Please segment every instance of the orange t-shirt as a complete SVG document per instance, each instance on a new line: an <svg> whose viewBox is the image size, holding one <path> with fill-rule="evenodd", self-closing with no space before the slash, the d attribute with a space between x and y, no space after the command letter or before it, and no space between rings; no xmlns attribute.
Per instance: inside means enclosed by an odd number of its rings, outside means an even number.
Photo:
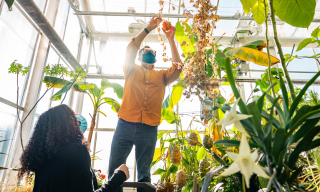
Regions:
<svg viewBox="0 0 320 192"><path fill-rule="evenodd" d="M177 67L174 63L169 69L165 70L154 70L154 65L152 68L148 69L134 63L139 47L135 46L133 39L132 39L127 48L126 53L126 57L125 64L123 68L124 72L125 82L121 107L119 111L118 116L127 121L132 122L143 123L152 126L156 126L160 124L161 118L161 110L165 92L165 87L177 79L178 79L183 69L177 69Z"/></svg>

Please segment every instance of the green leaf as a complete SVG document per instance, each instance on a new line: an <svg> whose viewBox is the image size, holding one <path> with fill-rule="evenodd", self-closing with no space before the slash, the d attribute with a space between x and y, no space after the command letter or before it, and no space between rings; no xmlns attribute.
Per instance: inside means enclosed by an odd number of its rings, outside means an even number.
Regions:
<svg viewBox="0 0 320 192"><path fill-rule="evenodd" d="M235 96L237 99L240 98L240 95L236 86L235 80L233 74L231 67L230 57L229 59L228 56L225 60L225 66L228 80L230 83L232 90L233 91ZM247 110L245 104L242 100L241 98L238 104L240 109L240 110L243 114L247 114Z"/></svg>
<svg viewBox="0 0 320 192"><path fill-rule="evenodd" d="M121 105L115 100L112 98L106 97L102 99L108 104L112 106L112 110L117 113L119 112Z"/></svg>
<svg viewBox="0 0 320 192"><path fill-rule="evenodd" d="M175 119L179 120L177 119L179 119L177 115L176 116L172 110L162 108L161 110L162 118L168 122L169 124L173 124L175 123Z"/></svg>
<svg viewBox="0 0 320 192"><path fill-rule="evenodd" d="M72 85L72 83L66 85L56 93L49 99L52 101L56 101L61 99L62 95L71 89Z"/></svg>
<svg viewBox="0 0 320 192"><path fill-rule="evenodd" d="M311 23L313 19L315 14L316 2L315 0L273 0L275 13L281 20L295 27L297 27L308 28Z"/></svg>
<svg viewBox="0 0 320 192"><path fill-rule="evenodd" d="M249 14L251 10L251 6L252 8L251 3L252 0L240 0L243 6L243 9L246 14Z"/></svg>
<svg viewBox="0 0 320 192"><path fill-rule="evenodd" d="M255 49L258 49L258 46L265 43L265 41L263 40L258 40L247 44L241 47L247 47Z"/></svg>
<svg viewBox="0 0 320 192"><path fill-rule="evenodd" d="M271 120L273 124L274 127L276 128L280 128L281 127L280 122L276 119L274 117L270 118L270 116L266 111L262 110L261 112L261 116L267 121L270 121Z"/></svg>
<svg viewBox="0 0 320 192"><path fill-rule="evenodd" d="M320 146L320 139L315 139L317 140L312 141L308 147L307 147L305 151L308 151L313 149L319 146Z"/></svg>
<svg viewBox="0 0 320 192"><path fill-rule="evenodd" d="M187 182L189 183L185 186L181 192L189 192L193 187L193 181L189 182Z"/></svg>
<svg viewBox="0 0 320 192"><path fill-rule="evenodd" d="M312 37L316 38L316 39L320 37L320 29L318 26L311 34Z"/></svg>
<svg viewBox="0 0 320 192"><path fill-rule="evenodd" d="M14 2L14 0L5 0L5 1L7 5L9 10L11 11L12 10L12 6Z"/></svg>
<svg viewBox="0 0 320 192"><path fill-rule="evenodd" d="M162 138L162 136L167 132L163 131L161 132L157 135L157 140L161 138Z"/></svg>
<svg viewBox="0 0 320 192"><path fill-rule="evenodd" d="M206 151L204 147L201 147L197 152L197 160L200 161L203 159L206 153Z"/></svg>
<svg viewBox="0 0 320 192"><path fill-rule="evenodd" d="M184 88L183 87L178 85L174 85L172 91L171 98L170 96L169 108L167 109L173 109L174 106L180 101L182 94L182 93L184 90Z"/></svg>
<svg viewBox="0 0 320 192"><path fill-rule="evenodd" d="M278 161L278 157L280 153L284 150L286 150L285 145L286 138L286 133L285 129L281 128L278 128L275 133L273 146L272 149L272 156L273 160L277 165Z"/></svg>
<svg viewBox="0 0 320 192"><path fill-rule="evenodd" d="M297 132L288 139L287 147L288 147L294 143L298 141L306 135L310 130L314 128L314 126L318 123L318 119L313 119L311 120L307 120L300 128Z"/></svg>
<svg viewBox="0 0 320 192"><path fill-rule="evenodd" d="M111 85L109 81L105 78L104 77L101 81L101 88L108 87L112 86Z"/></svg>
<svg viewBox="0 0 320 192"><path fill-rule="evenodd" d="M179 21L176 24L176 29L175 34L176 38L180 45L184 41L190 45L186 46L188 45L181 46L181 50L182 49L184 54L186 55L190 52L191 53L195 51L195 49L194 45L196 42L194 38L194 37L191 32L191 28L187 23L183 22L185 25L188 31L188 34L185 34L184 31L184 27L182 26L181 25ZM191 40L188 39L188 36L191 35Z"/></svg>
<svg viewBox="0 0 320 192"><path fill-rule="evenodd" d="M295 165L300 153L308 149L311 144L313 139L320 131L320 126L316 126L318 127L314 127L310 132L309 131L306 135L298 144L291 154L290 154L289 158L288 163L289 168L293 169Z"/></svg>
<svg viewBox="0 0 320 192"><path fill-rule="evenodd" d="M119 84L115 83L111 83L111 87L113 88L115 93L117 94L118 98L123 99L123 87Z"/></svg>
<svg viewBox="0 0 320 192"><path fill-rule="evenodd" d="M302 40L298 46L297 50L295 51L299 51L306 47L307 45L311 43L315 43L316 41L316 39L312 38L307 38L303 40L303 42Z"/></svg>
<svg viewBox="0 0 320 192"><path fill-rule="evenodd" d="M255 102L253 102L247 105L248 114L253 116L251 118L251 119L253 123L255 130L254 128L254 132L255 132L257 136L262 135L263 135L261 127L261 113L257 106Z"/></svg>
<svg viewBox="0 0 320 192"><path fill-rule="evenodd" d="M166 170L162 169L158 168L160 169L158 169L151 175L160 175L167 172Z"/></svg>
<svg viewBox="0 0 320 192"><path fill-rule="evenodd" d="M266 95L267 99L272 103L274 103L274 105L279 113L282 119L285 119L285 117L281 107L279 103L277 102L275 102L275 100L271 95L267 94Z"/></svg>
<svg viewBox="0 0 320 192"><path fill-rule="evenodd" d="M282 94L283 104L284 111L284 115L287 119L289 103L288 93L285 85L281 75L280 76L280 72L278 70L279 77L279 81ZM286 119L282 119L285 121L286 121Z"/></svg>
<svg viewBox="0 0 320 192"><path fill-rule="evenodd" d="M225 66L225 58L226 58L224 53L218 52L215 54L215 61L217 62L218 66L224 68Z"/></svg>
<svg viewBox="0 0 320 192"><path fill-rule="evenodd" d="M178 171L178 166L174 164L171 164L171 165L168 170L167 172L167 176L165 177L169 177L171 173L174 174Z"/></svg>
<svg viewBox="0 0 320 192"><path fill-rule="evenodd" d="M220 140L218 141L217 141L213 144L217 145L217 144L221 145L232 146L239 147L240 145L240 141L236 140ZM259 146L253 143L249 143L249 146L252 148L259 148Z"/></svg>
<svg viewBox="0 0 320 192"><path fill-rule="evenodd" d="M233 49L233 47L226 47L223 51L223 53L225 53L231 49Z"/></svg>
<svg viewBox="0 0 320 192"><path fill-rule="evenodd" d="M163 109L167 109L169 107L170 95L170 93L163 102L162 105L162 107Z"/></svg>
<svg viewBox="0 0 320 192"><path fill-rule="evenodd" d="M265 16L265 4L267 5L266 9L267 15L269 11L269 8L267 0L256 0L256 3L252 6L251 11L253 15L254 19L257 23L261 25L263 23L264 23L266 17Z"/></svg>
<svg viewBox="0 0 320 192"><path fill-rule="evenodd" d="M318 72L312 79L307 82L307 83L299 93L298 95L293 102L289 111L288 118L291 118L293 114L301 100L303 96L309 87L310 86L313 84L316 79L320 76L320 72Z"/></svg>
<svg viewBox="0 0 320 192"><path fill-rule="evenodd" d="M94 84L86 82L75 82L75 83L72 89L76 91L82 92L86 92L86 90L89 90L94 88Z"/></svg>

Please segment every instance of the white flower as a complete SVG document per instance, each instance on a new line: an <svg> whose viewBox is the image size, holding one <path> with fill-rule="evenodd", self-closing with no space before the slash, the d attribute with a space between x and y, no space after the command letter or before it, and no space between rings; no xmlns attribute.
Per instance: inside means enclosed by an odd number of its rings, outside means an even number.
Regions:
<svg viewBox="0 0 320 192"><path fill-rule="evenodd" d="M240 98L236 100L230 111L226 111L225 116L224 118L217 123L217 125L222 125L222 129L226 126L228 126L232 124L242 133L247 135L247 134L240 121L241 120L246 119L251 117L253 115L237 114L236 107L240 99Z"/></svg>
<svg viewBox="0 0 320 192"><path fill-rule="evenodd" d="M240 144L239 154L231 153L227 152L228 156L235 161L219 176L226 176L231 175L239 171L242 173L245 178L245 180L247 188L249 188L250 184L249 182L251 177L254 173L261 176L265 178L269 178L269 177L263 170L260 166L255 163L256 158L257 160L258 154L257 150L252 153L250 153L250 149L249 144L245 135L246 134L242 134L242 138Z"/></svg>

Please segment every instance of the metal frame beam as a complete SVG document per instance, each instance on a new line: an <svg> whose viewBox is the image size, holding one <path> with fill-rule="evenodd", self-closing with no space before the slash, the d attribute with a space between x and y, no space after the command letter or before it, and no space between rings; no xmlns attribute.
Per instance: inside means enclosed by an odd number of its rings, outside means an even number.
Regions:
<svg viewBox="0 0 320 192"><path fill-rule="evenodd" d="M131 41L129 40L136 36L136 34L124 33L92 33L91 36L96 40L104 41L111 38L123 38L124 41ZM292 47L294 43L296 45L297 45L306 38L288 37L279 37L280 44L284 47ZM238 41L239 45L244 45L254 41L261 40L265 40L264 36L252 36L248 37L242 37L238 38ZM219 38L219 44L226 45L230 45L233 38L234 37L228 36L224 36L220 40L221 36L213 36L217 41ZM152 33L151 32L144 40L144 42L148 43L149 42L157 42L158 40L158 34ZM317 48L318 44L310 44L306 47L311 48ZM270 41L270 47L276 47L274 41ZM168 43L167 39L163 37L164 43Z"/></svg>
<svg viewBox="0 0 320 192"><path fill-rule="evenodd" d="M77 67L81 67L77 60L75 58L71 53L68 48L52 26L48 20L50 18L46 18L41 11L34 2L33 0L16 0L16 1L20 6L32 20L46 36L51 42L52 44L72 67L72 68L76 69Z"/></svg>
<svg viewBox="0 0 320 192"><path fill-rule="evenodd" d="M124 77L123 75L119 75L105 74L106 75L100 74L88 74L86 78L89 79L100 79L104 78L109 79L124 79ZM237 82L255 82L257 80L262 80L259 78L238 78L234 80ZM294 79L291 81L295 84L301 84L303 85L305 84L310 80L306 79ZM320 86L320 80L316 80L313 85ZM224 78L220 80L220 81L224 82L228 80ZM306 72L309 73L314 73L312 72ZM294 73L296 72L291 72ZM313 72L316 73L318 72ZM297 73L299 73L298 71Z"/></svg>
<svg viewBox="0 0 320 192"><path fill-rule="evenodd" d="M108 12L90 11L77 11L73 14L77 15L81 15L100 16L127 16L132 17L132 15L126 12ZM221 15L219 16L221 20L254 20L254 18L250 16L239 16L241 17L235 16L221 16ZM181 14L163 14L162 17L167 18L186 18L186 16ZM134 16L137 17L152 17L155 15L157 15L157 13L135 13ZM311 22L320 22L320 19L315 19ZM276 21L282 21L278 18L276 18Z"/></svg>

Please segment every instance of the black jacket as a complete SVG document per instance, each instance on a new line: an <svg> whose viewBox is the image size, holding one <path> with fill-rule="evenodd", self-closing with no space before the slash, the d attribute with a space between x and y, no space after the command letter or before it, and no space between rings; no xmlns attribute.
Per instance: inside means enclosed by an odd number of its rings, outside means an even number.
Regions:
<svg viewBox="0 0 320 192"><path fill-rule="evenodd" d="M97 189L97 182L95 178L94 174L91 168L91 163L90 156L87 149L84 145L77 143L72 143L67 145L61 149L57 156L45 162L35 173L35 183L34 187L33 192L97 192L115 192L119 187L126 179L125 173L121 171L116 171L110 180Z"/></svg>

